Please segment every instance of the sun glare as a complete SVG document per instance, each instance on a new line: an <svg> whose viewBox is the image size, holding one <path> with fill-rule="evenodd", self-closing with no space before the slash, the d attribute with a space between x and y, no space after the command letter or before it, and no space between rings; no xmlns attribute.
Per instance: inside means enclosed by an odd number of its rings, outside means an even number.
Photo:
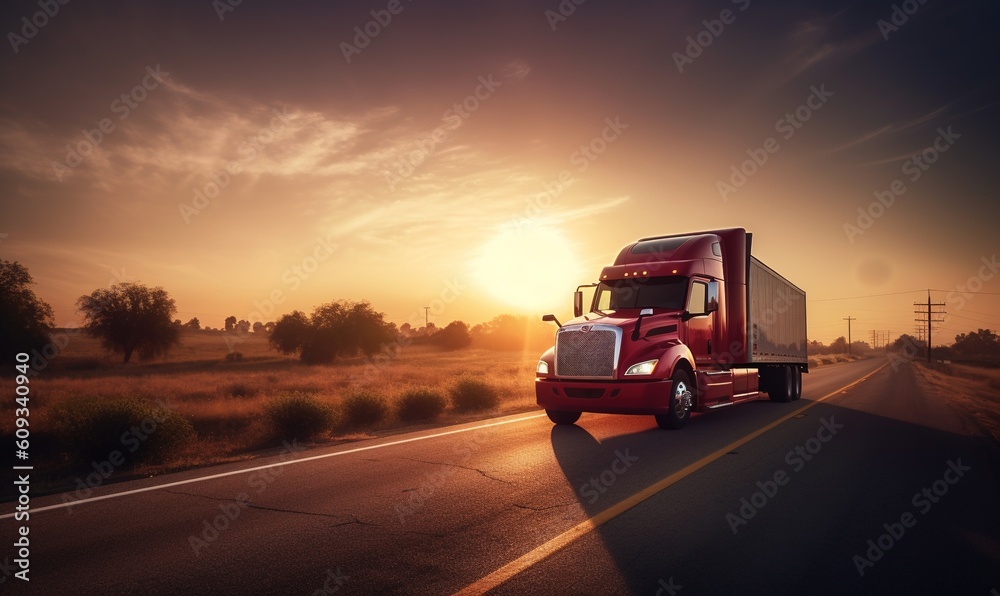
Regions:
<svg viewBox="0 0 1000 596"><path fill-rule="evenodd" d="M571 294L579 284L587 281L571 242L558 230L544 226L526 226L503 231L483 245L474 264L474 276L480 286L496 299L516 307L518 311L526 313L537 313L571 305Z"/></svg>

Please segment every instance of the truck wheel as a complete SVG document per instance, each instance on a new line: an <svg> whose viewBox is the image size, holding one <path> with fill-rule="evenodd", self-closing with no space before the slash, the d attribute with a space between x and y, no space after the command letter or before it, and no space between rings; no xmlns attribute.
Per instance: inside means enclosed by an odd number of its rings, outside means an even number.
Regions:
<svg viewBox="0 0 1000 596"><path fill-rule="evenodd" d="M580 418L581 412L560 411L547 409L545 411L549 419L554 423L558 425L572 425Z"/></svg>
<svg viewBox="0 0 1000 596"><path fill-rule="evenodd" d="M802 372L800 368L794 366L790 368L793 374L794 386L792 399L793 401L801 399L802 389Z"/></svg>
<svg viewBox="0 0 1000 596"><path fill-rule="evenodd" d="M674 430L682 428L690 418L690 413L694 402L693 387L687 374L684 370L677 370L672 377L668 413L655 415L657 425L662 429L670 429Z"/></svg>
<svg viewBox="0 0 1000 596"><path fill-rule="evenodd" d="M791 366L773 368L768 376L768 386L767 391L772 401L784 403L792 400L794 395L794 374Z"/></svg>

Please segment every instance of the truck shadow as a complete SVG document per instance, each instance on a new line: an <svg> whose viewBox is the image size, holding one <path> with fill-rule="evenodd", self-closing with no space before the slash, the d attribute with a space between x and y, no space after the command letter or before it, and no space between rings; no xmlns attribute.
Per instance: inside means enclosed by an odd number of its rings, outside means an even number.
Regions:
<svg viewBox="0 0 1000 596"><path fill-rule="evenodd" d="M781 424L770 432L729 451L595 529L601 548L596 550L591 539L576 540L499 591L506 594L551 580L540 568L574 566L581 572L572 582L559 584L566 592L672 594L682 585L684 593L976 593L988 594L1000 581L1000 480L1000 466L996 446L982 439L824 402ZM789 411L786 404L759 403L695 418L680 432L663 431L652 425L637 431L633 421L620 434L590 433L587 414L576 426L553 426L550 437L554 457L589 519L749 433L745 418L777 419ZM916 523L898 536L882 536L900 529L901 517L909 512ZM925 487L949 493L917 498ZM953 470L972 468L959 478ZM854 556L869 557L869 565Z"/></svg>

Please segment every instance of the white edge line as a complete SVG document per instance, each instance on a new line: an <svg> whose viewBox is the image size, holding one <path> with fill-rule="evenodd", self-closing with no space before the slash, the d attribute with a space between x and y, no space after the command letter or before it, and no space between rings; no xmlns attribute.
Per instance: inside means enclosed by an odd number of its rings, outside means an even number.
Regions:
<svg viewBox="0 0 1000 596"><path fill-rule="evenodd" d="M485 424L467 428L447 431L433 434L360 447L341 451L268 464L206 476L199 477L158 485L129 490L95 497L64 502L59 504L29 509L30 513L38 513L68 507L73 507L88 503L158 490L252 472L271 468L333 457L439 437L456 434L524 421L545 416L546 414L541 413L519 418ZM0 515L0 520L13 518L17 512L12 512L7 514Z"/></svg>

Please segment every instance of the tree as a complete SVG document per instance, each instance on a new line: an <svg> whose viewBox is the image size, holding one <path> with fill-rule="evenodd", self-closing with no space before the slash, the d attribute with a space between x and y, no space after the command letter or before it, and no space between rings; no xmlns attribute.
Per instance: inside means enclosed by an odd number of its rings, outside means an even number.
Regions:
<svg viewBox="0 0 1000 596"><path fill-rule="evenodd" d="M384 320L384 314L376 312L368 302L335 301L317 307L310 318L298 310L283 316L276 324L268 340L274 349L287 354L299 352L301 361L310 364L331 363L335 358L362 353L370 357L396 338L396 326Z"/></svg>
<svg viewBox="0 0 1000 596"><path fill-rule="evenodd" d="M901 352L905 355L910 356L914 356L923 352L926 348L926 342L907 334L902 334L888 347L889 351L897 352Z"/></svg>
<svg viewBox="0 0 1000 596"><path fill-rule="evenodd" d="M80 297L77 301L78 310L85 316L84 329L92 336L99 339L106 350L123 355L123 362L127 363L135 352L144 360L162 355L179 342L179 330L171 324L171 317L176 311L175 303L161 287L150 288L138 283L124 282L115 284L109 288L96 290L89 295Z"/></svg>
<svg viewBox="0 0 1000 596"><path fill-rule="evenodd" d="M251 324L246 320L241 320L235 325L234 330L239 334L246 334L250 332Z"/></svg>
<svg viewBox="0 0 1000 596"><path fill-rule="evenodd" d="M193 330L198 330L201 328L199 319L196 316L187 322L184 326L189 328ZM205 328L208 329L210 328Z"/></svg>
<svg viewBox="0 0 1000 596"><path fill-rule="evenodd" d="M51 306L39 299L30 286L34 283L26 267L15 261L0 260L0 356L5 364L13 364L16 354L23 352L29 353L33 350L40 350L50 342L50 334L53 322L53 312Z"/></svg>
<svg viewBox="0 0 1000 596"><path fill-rule="evenodd" d="M269 333L273 332L275 327L275 323L273 322L268 322L264 324L264 330L268 333Z"/></svg>
<svg viewBox="0 0 1000 596"><path fill-rule="evenodd" d="M989 355L1000 354L1000 337L989 329L980 329L977 331L972 331L956 335L953 347L956 352L965 356L985 356Z"/></svg>
<svg viewBox="0 0 1000 596"><path fill-rule="evenodd" d="M840 336L835 340L831 343L829 347L831 352L836 354L845 353L848 351L847 346L847 341L844 336Z"/></svg>
<svg viewBox="0 0 1000 596"><path fill-rule="evenodd" d="M237 318L231 315L225 319L224 323L225 327L225 331L232 331L237 322Z"/></svg>
<svg viewBox="0 0 1000 596"><path fill-rule="evenodd" d="M520 350L543 350L554 343L554 334L555 326L550 323L546 323L537 318L529 319L524 316L518 316L507 314L501 314L489 321L475 326L471 331L474 346L488 349L505 351Z"/></svg>
<svg viewBox="0 0 1000 596"><path fill-rule="evenodd" d="M261 333L262 334L266 331L263 323L259 321L253 323L252 329L255 334Z"/></svg>
<svg viewBox="0 0 1000 596"><path fill-rule="evenodd" d="M472 340L468 325L461 321L454 321L434 334L431 339L431 342L446 350L452 350L464 348L469 346Z"/></svg>

